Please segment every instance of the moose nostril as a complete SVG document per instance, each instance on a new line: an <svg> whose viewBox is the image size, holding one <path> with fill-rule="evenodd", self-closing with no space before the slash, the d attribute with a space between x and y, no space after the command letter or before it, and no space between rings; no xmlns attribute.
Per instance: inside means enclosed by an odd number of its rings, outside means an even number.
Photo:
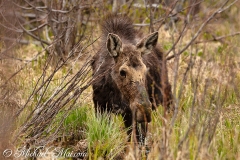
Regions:
<svg viewBox="0 0 240 160"><path fill-rule="evenodd" d="M122 70L120 70L120 74L121 76L126 78L126 71Z"/></svg>

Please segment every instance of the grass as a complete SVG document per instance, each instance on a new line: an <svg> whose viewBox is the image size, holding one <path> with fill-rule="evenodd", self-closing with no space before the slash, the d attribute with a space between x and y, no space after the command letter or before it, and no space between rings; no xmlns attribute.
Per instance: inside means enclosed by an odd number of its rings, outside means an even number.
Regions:
<svg viewBox="0 0 240 160"><path fill-rule="evenodd" d="M62 136L64 136L74 138L78 140L85 138L86 127L86 123L89 111L90 106L85 105L87 106L82 106L71 111L68 116L64 119L63 126L64 130L62 130ZM57 116L55 120L57 124L61 119L65 118L64 117L64 110L57 115Z"/></svg>
<svg viewBox="0 0 240 160"><path fill-rule="evenodd" d="M82 106L71 111L68 116L64 119L63 128L59 134L60 137L64 137L60 140L66 148L69 148L69 142L72 146L73 143L72 149L74 150L74 145L73 140L85 140L87 143L87 148L81 148L84 146L79 146L79 148L75 147L75 150L79 151L80 150L85 152L87 151L89 159L97 160L100 157L110 159L114 159L114 157L119 157L123 152L126 146L125 145L127 140L127 136L125 130L123 127L122 120L117 116L107 113L100 114L100 113L95 114L94 110L92 106L86 105L87 106ZM57 124L63 117L64 113L60 112L55 120Z"/></svg>
<svg viewBox="0 0 240 160"><path fill-rule="evenodd" d="M88 117L87 122L87 135L86 135L88 143L88 147L89 159L97 160L100 156L101 157L105 159L112 159L117 156L121 156L119 155L122 154L125 147L126 141L127 139L125 131L121 126L123 126L122 121L120 121L115 117L111 116L111 114L105 113L101 114L98 112L95 117L94 113Z"/></svg>

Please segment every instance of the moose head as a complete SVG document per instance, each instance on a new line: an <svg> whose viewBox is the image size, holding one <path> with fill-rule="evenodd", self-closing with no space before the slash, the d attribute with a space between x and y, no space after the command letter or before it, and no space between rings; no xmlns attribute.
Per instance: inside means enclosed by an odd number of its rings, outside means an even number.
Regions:
<svg viewBox="0 0 240 160"><path fill-rule="evenodd" d="M117 86L124 98L128 101L133 118L133 120L139 123L146 122L151 122L151 111L152 105L149 99L146 82L148 69L143 61L143 56L151 53L154 47L156 46L158 38L158 32L154 32L144 38L134 45L131 43L123 43L123 42L118 35L111 33L108 34L106 45L108 51L110 55L114 60L115 64L113 67L111 74L113 80Z"/></svg>

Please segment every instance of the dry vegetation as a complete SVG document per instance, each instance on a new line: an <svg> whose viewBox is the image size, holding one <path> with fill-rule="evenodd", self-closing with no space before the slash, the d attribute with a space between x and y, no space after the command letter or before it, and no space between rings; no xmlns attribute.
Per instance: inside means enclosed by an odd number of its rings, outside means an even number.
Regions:
<svg viewBox="0 0 240 160"><path fill-rule="evenodd" d="M122 5L105 1L98 1L88 2L69 0L43 1L25 0L18 1L7 0L0 2L0 27L0 147L0 159L7 159L2 154L4 150L9 149L13 150L25 146L33 150L39 146L58 146L66 149L70 148L74 152L88 153L85 159L194 159L240 159L240 51L240 2L231 0L207 0L201 1L200 10L196 15L191 15L188 11L193 5L186 3L176 16L180 20L176 23L170 23L175 15L173 9L177 2L170 6L156 5L155 1L144 3L146 1L136 0L128 1ZM110 12L126 13L133 19L137 28L145 33L160 30L159 42L164 50L168 59L169 75L174 97L175 112L170 115L165 114L161 106L153 112L147 139L144 145L139 148L133 147L127 141L121 117L107 114L102 115L95 115L91 98L91 71L90 67L91 57L97 50L100 34L98 25L104 15ZM18 159L12 155L9 159ZM153 4L151 8L146 6Z"/></svg>

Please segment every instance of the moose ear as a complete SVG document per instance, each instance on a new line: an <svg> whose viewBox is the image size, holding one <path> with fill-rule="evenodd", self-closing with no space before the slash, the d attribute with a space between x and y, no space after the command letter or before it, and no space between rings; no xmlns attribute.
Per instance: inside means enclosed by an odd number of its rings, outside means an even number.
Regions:
<svg viewBox="0 0 240 160"><path fill-rule="evenodd" d="M144 38L137 44L137 48L139 49L142 54L147 54L151 53L152 49L156 46L158 39L158 32L155 32L151 34Z"/></svg>
<svg viewBox="0 0 240 160"><path fill-rule="evenodd" d="M116 57L117 57L122 50L122 42L120 38L118 38L120 37L114 34L110 33L109 32L107 39L107 43L106 43L108 51L111 56L115 58Z"/></svg>

